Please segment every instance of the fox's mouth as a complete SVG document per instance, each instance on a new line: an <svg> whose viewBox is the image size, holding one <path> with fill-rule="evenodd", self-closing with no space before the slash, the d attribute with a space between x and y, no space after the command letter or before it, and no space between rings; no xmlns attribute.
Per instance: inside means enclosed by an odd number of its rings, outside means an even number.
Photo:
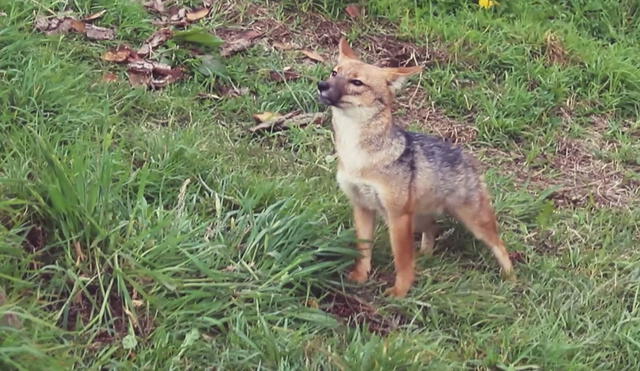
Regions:
<svg viewBox="0 0 640 371"><path fill-rule="evenodd" d="M339 102L335 102L328 97L322 93L321 93L318 95L318 99L320 103L331 106L338 106Z"/></svg>

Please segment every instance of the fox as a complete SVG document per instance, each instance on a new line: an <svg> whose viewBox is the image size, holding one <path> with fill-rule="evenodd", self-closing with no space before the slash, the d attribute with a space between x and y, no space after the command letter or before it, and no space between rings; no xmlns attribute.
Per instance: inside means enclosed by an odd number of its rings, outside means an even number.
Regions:
<svg viewBox="0 0 640 371"><path fill-rule="evenodd" d="M515 281L515 275L510 257L499 234L497 218L480 167L480 162L465 150L440 138L420 133L407 131L394 124L392 109L395 96L408 78L423 71L421 66L405 67L380 67L363 62L351 48L344 35L339 41L337 63L326 80L319 81L317 85L319 102L330 107L335 151L338 159L336 177L339 187L351 204L359 255L347 278L358 283L366 283L372 267L371 259L376 218L380 214L388 228L395 269L395 283L384 293L399 298L406 296L415 281L415 254L414 233L421 235L420 252L428 255L432 254L438 231L435 218L443 214L448 214L463 224L472 234L489 248L500 265L503 278Z"/></svg>

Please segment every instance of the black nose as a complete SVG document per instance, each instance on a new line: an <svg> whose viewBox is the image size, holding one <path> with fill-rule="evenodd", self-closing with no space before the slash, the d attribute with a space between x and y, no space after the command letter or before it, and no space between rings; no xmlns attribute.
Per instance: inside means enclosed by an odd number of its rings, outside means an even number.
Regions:
<svg viewBox="0 0 640 371"><path fill-rule="evenodd" d="M328 90L330 86L328 82L324 81L320 81L319 83L318 81L318 90L321 92Z"/></svg>

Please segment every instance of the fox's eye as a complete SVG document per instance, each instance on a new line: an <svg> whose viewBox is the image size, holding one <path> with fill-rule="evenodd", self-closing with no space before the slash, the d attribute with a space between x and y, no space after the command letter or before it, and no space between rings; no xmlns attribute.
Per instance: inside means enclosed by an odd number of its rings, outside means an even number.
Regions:
<svg viewBox="0 0 640 371"><path fill-rule="evenodd" d="M362 86L363 84L363 82L359 80L355 79L349 81L351 82L351 83L356 86Z"/></svg>
<svg viewBox="0 0 640 371"><path fill-rule="evenodd" d="M335 77L337 74L337 73L335 70L331 72L331 77Z"/></svg>

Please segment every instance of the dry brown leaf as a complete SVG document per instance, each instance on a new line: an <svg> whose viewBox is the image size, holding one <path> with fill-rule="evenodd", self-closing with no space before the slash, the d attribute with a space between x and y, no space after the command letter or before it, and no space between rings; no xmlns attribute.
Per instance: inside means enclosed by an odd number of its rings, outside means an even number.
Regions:
<svg viewBox="0 0 640 371"><path fill-rule="evenodd" d="M124 45L114 49L106 52L102 55L101 59L108 62L112 62L121 63L127 61L131 54L134 53L128 46Z"/></svg>
<svg viewBox="0 0 640 371"><path fill-rule="evenodd" d="M64 17L60 18L56 17L52 18L48 18L40 16L36 18L35 27L38 30L48 35L61 34L73 31L80 33L84 33L87 38L94 40L112 40L115 36L115 31L112 29L96 26L85 23L72 17Z"/></svg>
<svg viewBox="0 0 640 371"><path fill-rule="evenodd" d="M89 15L84 17L82 20L86 22L88 22L101 18L107 11L108 10L104 9L100 11Z"/></svg>
<svg viewBox="0 0 640 371"><path fill-rule="evenodd" d="M112 83L117 81L118 79L117 75L113 73L109 72L106 72L102 77L102 82L107 83Z"/></svg>
<svg viewBox="0 0 640 371"><path fill-rule="evenodd" d="M111 40L115 38L115 31L112 29L96 26L90 24L86 24L85 29L87 38L94 40Z"/></svg>
<svg viewBox="0 0 640 371"><path fill-rule="evenodd" d="M138 60L128 63L128 74L130 82L134 86L148 86L154 88L161 88L177 81L184 77L184 71L180 68L173 68L169 65L158 62L146 60Z"/></svg>
<svg viewBox="0 0 640 371"><path fill-rule="evenodd" d="M274 112L263 112L265 113L254 114L253 117L258 123L261 123L272 120L282 117L282 115L278 113Z"/></svg>
<svg viewBox="0 0 640 371"><path fill-rule="evenodd" d="M270 79L274 81L279 82L290 81L299 79L301 76L300 74L294 71L289 69L286 69L281 72L272 70L269 74Z"/></svg>
<svg viewBox="0 0 640 371"><path fill-rule="evenodd" d="M221 47L220 56L226 57L232 55L236 53L244 50L252 46L256 39L263 35L261 33L253 30L249 30L240 33L236 35L228 40L225 40L225 44Z"/></svg>
<svg viewBox="0 0 640 371"><path fill-rule="evenodd" d="M355 4L350 4L346 6L345 10L348 15L352 18L360 18L362 15L362 11L359 5Z"/></svg>
<svg viewBox="0 0 640 371"><path fill-rule="evenodd" d="M173 32L168 28L162 28L151 35L143 44L138 50L137 52L139 55L146 56L150 54L153 50L164 43L173 36Z"/></svg>
<svg viewBox="0 0 640 371"><path fill-rule="evenodd" d="M144 2L144 6L161 14L165 13L166 9L165 8L162 0L152 0L145 3Z"/></svg>
<svg viewBox="0 0 640 371"><path fill-rule="evenodd" d="M131 85L135 87L140 86L148 86L150 83L152 78L150 73L142 72L140 72L131 70L127 72Z"/></svg>
<svg viewBox="0 0 640 371"><path fill-rule="evenodd" d="M186 17L187 21L192 22L198 21L199 20L207 16L211 10L210 8L201 8L186 13Z"/></svg>
<svg viewBox="0 0 640 371"><path fill-rule="evenodd" d="M314 61L323 63L325 60L322 56L317 53L313 51L305 50L301 50L302 53L308 58Z"/></svg>

